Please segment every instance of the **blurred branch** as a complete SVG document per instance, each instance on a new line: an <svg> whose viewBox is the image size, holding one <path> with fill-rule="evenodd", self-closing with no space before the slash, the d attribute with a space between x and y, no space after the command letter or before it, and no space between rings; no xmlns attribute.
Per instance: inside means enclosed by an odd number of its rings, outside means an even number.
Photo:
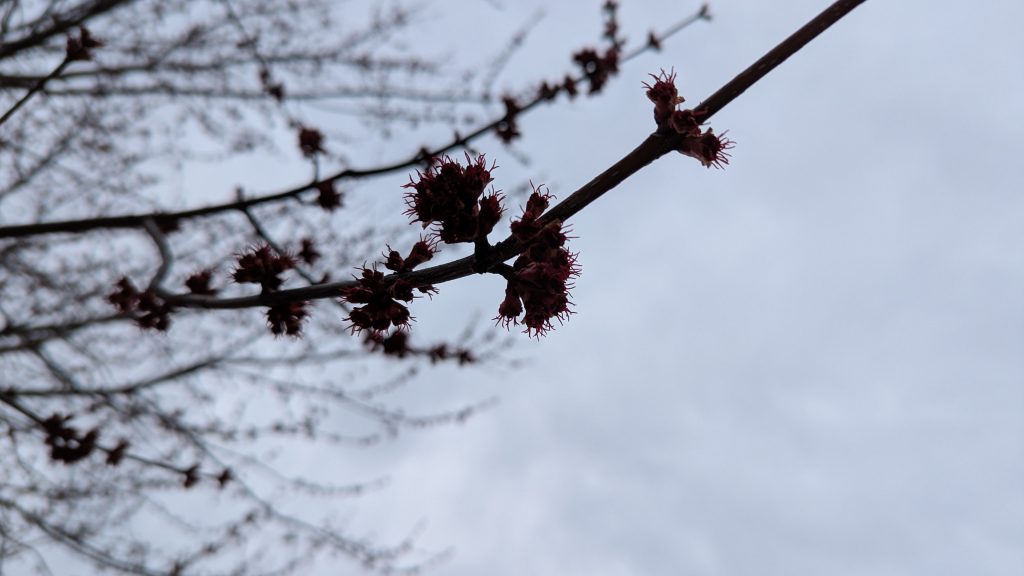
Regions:
<svg viewBox="0 0 1024 576"><path fill-rule="evenodd" d="M106 228L141 228L147 219L153 219L159 224L215 215L224 212L241 210L262 204L282 201L316 189L320 185L347 178L362 178L385 174L409 168L429 159L466 145L470 142L492 131L506 120L504 116L487 122L465 135L456 134L451 141L431 149L422 149L406 159L373 168L357 169L346 169L322 179L270 194L180 211L103 217L7 226L0 226L0 239L66 232L77 233ZM699 11L669 28L667 32L659 37L660 42L695 22L706 18L706 10L702 7ZM551 100L539 95L519 106L520 114L528 111ZM624 56L623 63L655 47L649 42ZM586 81L586 76L581 74L575 78L580 82Z"/></svg>

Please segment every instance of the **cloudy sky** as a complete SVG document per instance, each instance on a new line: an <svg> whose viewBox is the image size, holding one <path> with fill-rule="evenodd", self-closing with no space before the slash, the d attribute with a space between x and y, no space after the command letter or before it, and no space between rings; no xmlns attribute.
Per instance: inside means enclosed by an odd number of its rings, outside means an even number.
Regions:
<svg viewBox="0 0 1024 576"><path fill-rule="evenodd" d="M335 466L340 476L389 474L391 486L354 504L346 521L385 539L404 535L422 518L421 549L453 552L433 573L447 575L903 575L1024 575L1024 177L1022 173L1024 4L870 0L717 115L711 124L738 142L728 170L708 170L684 156L664 157L571 220L584 271L573 294L577 315L541 342L519 337L508 353L522 365L424 373L409 397L435 407L499 396L500 405L463 425L424 431L371 451L309 457L310 469ZM695 104L825 7L826 1L713 2L714 21L697 25L625 67L603 97L539 110L521 119L529 165L517 163L492 139L479 145L499 162L497 187L542 180L562 198L630 150L652 130L651 107L639 87L649 72L675 67L682 94ZM553 2L507 70L506 85L564 74L568 54L601 29L597 2ZM444 286L433 302L416 304L417 331L425 337L453 338L474 312L490 319L500 301L502 284L492 278L471 278ZM536 3L499 1L462 6L427 22L423 33L440 35L451 26L505 38L526 20ZM696 9L696 2L623 1L620 21L634 41ZM374 184L397 193L408 176L399 173ZM374 152L393 160L394 143Z"/></svg>

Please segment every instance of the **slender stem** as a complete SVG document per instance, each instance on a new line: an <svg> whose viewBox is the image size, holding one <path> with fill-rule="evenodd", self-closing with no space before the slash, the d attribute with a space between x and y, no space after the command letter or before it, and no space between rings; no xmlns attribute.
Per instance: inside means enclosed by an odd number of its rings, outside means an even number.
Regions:
<svg viewBox="0 0 1024 576"><path fill-rule="evenodd" d="M46 83L60 75L72 60L66 57L55 69L46 76L39 79L28 92L0 117L0 126L5 123L34 95L40 91L44 87Z"/></svg>
<svg viewBox="0 0 1024 576"><path fill-rule="evenodd" d="M838 0L831 5L722 87L696 107L695 111L702 112L698 117L705 122L750 87L828 28L866 0Z"/></svg>

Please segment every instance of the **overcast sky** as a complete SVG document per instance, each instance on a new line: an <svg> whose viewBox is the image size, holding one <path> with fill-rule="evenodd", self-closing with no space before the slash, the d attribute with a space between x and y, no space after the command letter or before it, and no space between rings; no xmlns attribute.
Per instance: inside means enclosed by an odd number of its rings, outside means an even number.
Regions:
<svg viewBox="0 0 1024 576"><path fill-rule="evenodd" d="M522 336L508 353L523 366L426 372L409 396L439 406L499 396L501 405L461 426L424 431L367 452L309 456L310 468L336 467L341 478L387 472L391 486L354 504L349 525L387 538L405 535L419 518L427 521L420 548L454 553L432 573L447 575L694 575L699 576L1024 575L1024 155L1023 2L868 1L716 116L711 124L737 141L731 166L718 172L679 155L661 159L571 220L584 272L573 294L577 315L539 343ZM648 73L675 66L682 94L696 104L827 5L825 0L747 2L713 1L714 21L697 25L624 68L603 97L539 110L521 120L529 166L517 163L492 139L478 144L503 167L495 172L499 189L533 178L562 198L622 156L652 131L651 107L640 88ZM594 38L600 24L597 1L552 3L502 80L509 86L565 73L570 51ZM453 338L475 311L486 324L503 296L501 281L471 278L443 286L432 302L416 302L417 332L425 337ZM495 38L510 35L540 3L503 1L460 6L428 22L423 33L440 35L452 25ZM620 21L633 41L693 11L696 2L623 1ZM396 193L408 177L399 173L373 184ZM394 142L379 148L380 160L395 159Z"/></svg>

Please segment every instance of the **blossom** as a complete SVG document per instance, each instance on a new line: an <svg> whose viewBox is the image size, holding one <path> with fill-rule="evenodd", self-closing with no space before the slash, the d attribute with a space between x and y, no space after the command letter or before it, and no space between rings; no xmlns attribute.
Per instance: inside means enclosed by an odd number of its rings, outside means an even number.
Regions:
<svg viewBox="0 0 1024 576"><path fill-rule="evenodd" d="M280 276L283 272L294 267L295 262L294 258L287 254L279 254L267 244L257 247L252 247L246 252L237 255L237 267L231 275L235 282L242 283L255 283L260 284L264 292L275 291L283 284L283 280Z"/></svg>
<svg viewBox="0 0 1024 576"><path fill-rule="evenodd" d="M579 276L580 269L577 263L577 255L568 251L565 247L568 237L560 220L555 220L545 223L539 219L548 206L551 195L536 187L528 201L521 219L513 221L511 225L513 236L526 246L505 276L507 280L505 296L499 307L497 321L507 328L513 324L524 324L527 333L538 337L553 328L553 320L565 321L571 313L569 295L573 279Z"/></svg>
<svg viewBox="0 0 1024 576"><path fill-rule="evenodd" d="M491 172L495 166L488 168L484 156L480 155L474 160L467 153L465 167L447 156L435 159L427 170L418 173L418 180L411 179L404 187L412 190L406 194L407 215L411 216L412 222L421 222L423 227L435 226L440 239L447 243L473 242L478 239L486 238L494 224L495 208L490 196L482 199L486 187L493 179ZM481 221L481 208L484 204L484 217Z"/></svg>

